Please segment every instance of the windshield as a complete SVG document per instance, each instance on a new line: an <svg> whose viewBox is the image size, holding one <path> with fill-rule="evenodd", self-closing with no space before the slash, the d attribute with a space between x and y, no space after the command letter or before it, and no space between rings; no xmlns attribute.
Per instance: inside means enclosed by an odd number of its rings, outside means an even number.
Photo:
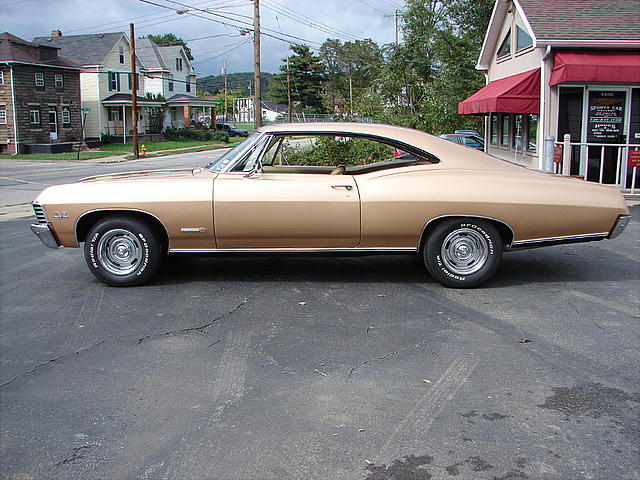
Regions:
<svg viewBox="0 0 640 480"><path fill-rule="evenodd" d="M255 131L242 142L238 144L230 150L228 151L221 157L215 161L208 164L203 168L205 168L212 172L220 172L235 159L238 154L242 151L249 145L254 142L256 138L260 135L261 132Z"/></svg>

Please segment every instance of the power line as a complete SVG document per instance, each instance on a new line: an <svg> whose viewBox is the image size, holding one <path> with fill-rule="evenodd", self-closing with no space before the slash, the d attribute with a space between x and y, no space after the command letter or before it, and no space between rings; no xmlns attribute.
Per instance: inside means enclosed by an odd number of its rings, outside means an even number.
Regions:
<svg viewBox="0 0 640 480"><path fill-rule="evenodd" d="M263 5L268 9L275 13L282 15L300 23L328 34L342 37L351 40L362 39L350 33L349 33L323 23L316 21L312 18L294 11L290 9L284 10L277 4L263 0Z"/></svg>
<svg viewBox="0 0 640 480"><path fill-rule="evenodd" d="M378 12L382 14L385 14L385 12L376 7L373 6L367 3L362 0L357 0L357 1L370 8L377 11Z"/></svg>

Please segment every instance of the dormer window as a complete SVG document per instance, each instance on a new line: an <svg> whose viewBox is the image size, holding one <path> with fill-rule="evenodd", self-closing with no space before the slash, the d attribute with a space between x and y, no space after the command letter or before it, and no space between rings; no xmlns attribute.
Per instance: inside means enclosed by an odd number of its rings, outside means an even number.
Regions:
<svg viewBox="0 0 640 480"><path fill-rule="evenodd" d="M510 56L511 52L511 32L508 32L504 39L503 40L498 50L496 55L497 59L501 59Z"/></svg>
<svg viewBox="0 0 640 480"><path fill-rule="evenodd" d="M125 64L125 57L124 48L125 47L121 46L119 48L119 63L121 64Z"/></svg>
<svg viewBox="0 0 640 480"><path fill-rule="evenodd" d="M183 65L182 58L176 58L176 70L178 71L182 71L183 69Z"/></svg>
<svg viewBox="0 0 640 480"><path fill-rule="evenodd" d="M525 30L518 26L516 26L516 51L520 51L533 45L533 41L531 37Z"/></svg>

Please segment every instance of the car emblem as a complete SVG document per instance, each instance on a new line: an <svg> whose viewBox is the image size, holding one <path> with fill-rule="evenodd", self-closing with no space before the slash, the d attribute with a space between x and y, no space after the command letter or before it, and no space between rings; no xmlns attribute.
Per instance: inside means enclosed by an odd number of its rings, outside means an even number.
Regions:
<svg viewBox="0 0 640 480"><path fill-rule="evenodd" d="M207 229L203 227L183 227L179 230L182 232L194 232L203 233L207 231Z"/></svg>
<svg viewBox="0 0 640 480"><path fill-rule="evenodd" d="M69 217L69 215L67 211L63 211L57 212L59 211L54 211L53 214L53 218L58 219L68 219Z"/></svg>

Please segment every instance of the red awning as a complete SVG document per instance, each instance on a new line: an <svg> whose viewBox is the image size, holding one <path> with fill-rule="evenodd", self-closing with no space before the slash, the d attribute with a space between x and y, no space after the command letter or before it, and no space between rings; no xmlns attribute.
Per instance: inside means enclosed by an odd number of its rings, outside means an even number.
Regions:
<svg viewBox="0 0 640 480"><path fill-rule="evenodd" d="M510 113L530 113L535 114L539 113L540 85L540 68L490 82L474 94L458 104L458 114L477 114L497 112Z"/></svg>
<svg viewBox="0 0 640 480"><path fill-rule="evenodd" d="M555 52L554 57L554 64L549 82L551 86L565 82L621 82L640 83L640 54L633 52Z"/></svg>

